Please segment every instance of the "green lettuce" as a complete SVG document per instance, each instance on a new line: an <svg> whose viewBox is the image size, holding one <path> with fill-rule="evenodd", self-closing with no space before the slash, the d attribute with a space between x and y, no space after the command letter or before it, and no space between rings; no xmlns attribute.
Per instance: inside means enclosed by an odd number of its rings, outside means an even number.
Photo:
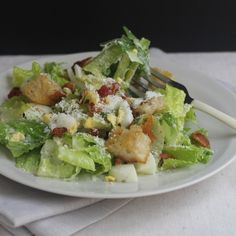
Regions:
<svg viewBox="0 0 236 236"><path fill-rule="evenodd" d="M80 171L81 169L74 166L58 159L57 157L58 155L58 146L56 142L54 140L48 139L43 146L41 150L41 157L39 166L37 171L37 175L39 176L57 178L72 178L76 176Z"/></svg>
<svg viewBox="0 0 236 236"><path fill-rule="evenodd" d="M37 175L44 176L62 178L70 178L78 174L80 170L84 170L91 173L95 174L99 174L107 172L111 169L111 158L110 154L106 152L104 145L103 140L94 137L88 134L84 133L79 133L73 136L66 135L62 138L55 138L52 140L47 140L43 147L41 151L41 159ZM63 170L65 166L65 172Z"/></svg>
<svg viewBox="0 0 236 236"><path fill-rule="evenodd" d="M122 50L120 46L116 44L112 44L104 47L103 51L96 56L92 61L83 68L84 70L93 74L97 77L100 78L104 76L107 76L109 72L109 67L110 69L111 65L117 63L120 58L121 58L122 54Z"/></svg>
<svg viewBox="0 0 236 236"><path fill-rule="evenodd" d="M14 121L4 122L0 122L0 143L6 146L11 152L13 156L14 157L18 157L25 153L30 151L37 147L41 146L48 138L50 134L50 131L46 125L32 120L18 120L16 121L12 120Z"/></svg>
<svg viewBox="0 0 236 236"><path fill-rule="evenodd" d="M44 66L44 72L50 74L52 80L56 82L56 83L62 87L64 84L68 83L68 80L66 79L66 75L64 70L62 66L62 63L51 62L49 63L45 63Z"/></svg>
<svg viewBox="0 0 236 236"><path fill-rule="evenodd" d="M167 145L171 145L176 144L178 139L180 135L181 130L178 124L177 119L178 118L174 117L171 113L164 113L161 118L160 121L160 123L162 127L164 135L165 144Z"/></svg>
<svg viewBox="0 0 236 236"><path fill-rule="evenodd" d="M13 74L12 85L15 87L20 87L27 81L35 78L41 73L45 73L49 74L51 79L57 83L58 85L62 86L68 82L67 77L66 79L67 76L62 66L62 63L58 63L54 62L46 63L45 64L43 68L37 62L33 62L32 64L32 68L28 70L26 69L15 66L13 70Z"/></svg>
<svg viewBox="0 0 236 236"><path fill-rule="evenodd" d="M162 159L160 170L167 170L171 169L187 167L192 165L194 164L201 163L206 164L211 158L213 154L213 151L209 149L201 147L197 147L193 145L187 146L182 146L165 146L163 152L171 155L174 158Z"/></svg>
<svg viewBox="0 0 236 236"><path fill-rule="evenodd" d="M78 133L78 134L72 137L72 148L79 150L84 150L94 162L95 163L96 173L103 173L108 172L111 168L111 157L110 155L105 149L103 140L99 138L96 138L88 134L82 133Z"/></svg>
<svg viewBox="0 0 236 236"><path fill-rule="evenodd" d="M13 74L12 85L15 87L20 87L28 80L33 78L37 76L42 72L42 68L41 67L37 62L33 62L32 64L32 68L28 70L15 66L13 70Z"/></svg>
<svg viewBox="0 0 236 236"><path fill-rule="evenodd" d="M1 104L0 109L0 121L8 121L13 120L22 119L23 117L24 112L29 108L30 108L30 105L26 103L24 98L20 96L16 96L7 100Z"/></svg>
<svg viewBox="0 0 236 236"><path fill-rule="evenodd" d="M174 159L186 161L194 163L206 163L209 161L213 154L213 152L212 150L207 148L199 147L193 145L185 146L181 145L183 146L165 146L163 152L169 154L170 154L176 158Z"/></svg>
<svg viewBox="0 0 236 236"><path fill-rule="evenodd" d="M143 38L139 40L131 31L124 27L125 35L118 39L115 39L102 45L103 49L101 53L97 56L88 64L83 68L86 71L91 73L100 78L102 78L105 76L109 76L113 77L117 80L121 80L125 81L123 84L127 85L137 72L139 76L150 74L149 61L149 49L150 41ZM116 65L116 69L114 69L114 65Z"/></svg>
<svg viewBox="0 0 236 236"><path fill-rule="evenodd" d="M41 155L40 154L40 148L37 148L24 154L17 158L16 159L16 167L22 169L27 172L34 174L36 174L37 173Z"/></svg>
<svg viewBox="0 0 236 236"><path fill-rule="evenodd" d="M165 94L165 101L168 108L168 111L176 117L180 117L185 116L184 102L185 100L185 94L183 91L168 85L166 85Z"/></svg>
<svg viewBox="0 0 236 236"><path fill-rule="evenodd" d="M168 159L163 160L163 164L161 166L161 170L169 170L178 168L182 168L187 167L192 165L194 164L190 161L181 160L170 158Z"/></svg>

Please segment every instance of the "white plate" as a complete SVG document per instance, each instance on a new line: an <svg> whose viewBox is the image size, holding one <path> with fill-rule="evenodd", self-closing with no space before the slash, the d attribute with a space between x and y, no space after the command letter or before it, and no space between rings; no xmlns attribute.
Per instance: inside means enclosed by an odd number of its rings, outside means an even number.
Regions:
<svg viewBox="0 0 236 236"><path fill-rule="evenodd" d="M153 176L145 176L139 177L138 183L108 183L100 181L95 182L83 180L76 182L66 182L61 180L38 177L28 174L15 167L13 161L9 159L9 153L3 148L0 149L0 173L8 178L25 185L38 189L46 191L65 195L81 197L104 198L122 198L146 196L168 192L189 186L211 176L223 168L232 161L236 153L236 136L232 130L213 118L203 113L197 113L200 126L208 129L210 141L215 152L214 157L211 162L205 165L194 166L190 168L177 170L170 172L165 172L159 173ZM236 109L234 109L236 102L236 97L227 90L214 81L202 74L188 70L172 63L161 57L151 56L151 64L172 71L180 82L184 83L188 88L193 97L197 98L235 117L236 117ZM65 62L69 65L78 60L95 54L91 52L63 56L61 57L53 57L37 60L41 63L52 61ZM8 71L5 73L0 74L0 103L5 99L10 87L7 78L12 71ZM20 66L27 68L31 67L31 62Z"/></svg>

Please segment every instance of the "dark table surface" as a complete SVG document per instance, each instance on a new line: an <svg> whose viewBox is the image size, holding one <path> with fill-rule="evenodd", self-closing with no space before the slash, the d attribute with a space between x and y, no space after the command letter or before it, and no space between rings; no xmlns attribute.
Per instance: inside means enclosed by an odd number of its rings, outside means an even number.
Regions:
<svg viewBox="0 0 236 236"><path fill-rule="evenodd" d="M148 0L142 1L93 1L58 1L57 2L31 1L27 3L22 1L9 2L5 1L0 14L0 55L9 54L41 54L70 53L84 51L99 50L99 43L118 37L122 34L122 26L126 25L139 37L143 36L151 40L154 47L159 47L168 52L209 51L232 51L236 50L236 13L235 15L236 2L232 0L222 1L204 0L194 1L180 0L152 1Z"/></svg>

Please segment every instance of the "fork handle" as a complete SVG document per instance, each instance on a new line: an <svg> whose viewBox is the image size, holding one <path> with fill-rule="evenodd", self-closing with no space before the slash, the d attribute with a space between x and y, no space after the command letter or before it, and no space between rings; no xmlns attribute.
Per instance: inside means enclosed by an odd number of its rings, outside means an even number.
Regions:
<svg viewBox="0 0 236 236"><path fill-rule="evenodd" d="M234 129L236 129L236 119L214 108L209 105L206 104L198 100L193 100L192 104L196 109L201 111L207 113L213 117L221 121L230 127Z"/></svg>

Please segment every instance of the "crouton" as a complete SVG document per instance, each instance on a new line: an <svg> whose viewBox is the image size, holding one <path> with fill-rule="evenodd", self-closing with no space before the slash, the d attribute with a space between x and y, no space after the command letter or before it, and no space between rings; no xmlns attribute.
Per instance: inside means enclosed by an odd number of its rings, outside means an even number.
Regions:
<svg viewBox="0 0 236 236"><path fill-rule="evenodd" d="M111 134L109 138L106 143L106 146L109 152L115 156L128 163L146 163L146 162L151 150L151 141L149 137L143 133L142 129L141 127L137 125L133 125L128 129L119 127L114 130Z"/></svg>
<svg viewBox="0 0 236 236"><path fill-rule="evenodd" d="M31 80L24 85L21 89L23 94L24 95L33 102L37 104L46 105L53 105L57 102L60 101L63 96L65 96L60 86L52 80L48 78L48 76L44 74L40 74L36 79Z"/></svg>
<svg viewBox="0 0 236 236"><path fill-rule="evenodd" d="M143 114L147 114L151 115L156 112L158 113L163 112L166 108L164 98L163 96L156 96L158 97L153 97L150 99L146 100L139 105L135 110L136 113Z"/></svg>

